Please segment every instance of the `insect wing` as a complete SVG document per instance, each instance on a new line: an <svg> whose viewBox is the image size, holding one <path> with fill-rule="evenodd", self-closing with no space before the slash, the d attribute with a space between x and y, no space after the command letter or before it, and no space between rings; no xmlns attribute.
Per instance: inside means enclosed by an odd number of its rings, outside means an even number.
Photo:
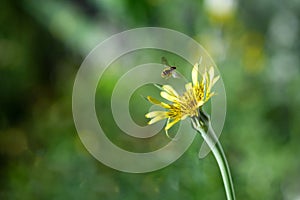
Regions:
<svg viewBox="0 0 300 200"><path fill-rule="evenodd" d="M174 70L172 73L172 77L175 78L181 78L181 75Z"/></svg>
<svg viewBox="0 0 300 200"><path fill-rule="evenodd" d="M170 66L166 58L164 57L162 57L161 60L162 64L164 64L166 66Z"/></svg>

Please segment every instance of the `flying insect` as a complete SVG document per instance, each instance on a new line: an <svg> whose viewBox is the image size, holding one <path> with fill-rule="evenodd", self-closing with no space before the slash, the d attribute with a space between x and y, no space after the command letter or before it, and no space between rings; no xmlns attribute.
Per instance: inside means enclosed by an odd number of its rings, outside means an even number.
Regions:
<svg viewBox="0 0 300 200"><path fill-rule="evenodd" d="M161 77L165 79L169 79L171 77L175 78L179 78L181 77L176 71L176 66L172 66L170 65L165 57L162 57L161 60L163 65L165 65L165 67L161 74Z"/></svg>

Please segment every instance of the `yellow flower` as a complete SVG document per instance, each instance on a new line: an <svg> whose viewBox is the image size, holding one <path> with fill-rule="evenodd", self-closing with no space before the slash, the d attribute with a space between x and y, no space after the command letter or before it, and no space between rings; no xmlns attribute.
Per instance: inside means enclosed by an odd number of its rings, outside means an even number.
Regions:
<svg viewBox="0 0 300 200"><path fill-rule="evenodd" d="M198 71L200 63L196 63L193 68L192 73L192 83L187 83L185 86L186 91L181 95L180 95L174 90L172 86L166 85L161 86L162 90L160 94L163 98L171 102L172 103L167 103L161 102L154 98L149 96L146 98L152 103L160 106L163 108L167 109L167 111L154 111L150 112L145 115L146 118L152 118L147 124L152 124L164 119L167 119L167 123L165 127L165 131L168 137L168 130L176 123L189 117L194 117L199 115L199 108L213 96L215 92L211 92L212 86L216 83L220 76L214 77L214 68L210 67L208 71L206 69L202 77L201 83L198 80Z"/></svg>

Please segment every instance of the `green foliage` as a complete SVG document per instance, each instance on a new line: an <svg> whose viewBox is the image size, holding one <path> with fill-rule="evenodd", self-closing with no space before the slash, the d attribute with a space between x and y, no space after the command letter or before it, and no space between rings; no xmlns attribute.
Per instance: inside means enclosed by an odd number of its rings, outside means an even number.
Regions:
<svg viewBox="0 0 300 200"><path fill-rule="evenodd" d="M204 46L216 61L225 84L227 96L227 116L224 129L220 138L231 168L237 199L299 199L300 162L298 158L300 134L299 118L300 99L299 88L300 83L299 52L299 18L300 4L296 1L286 1L284 5L271 1L244 1L228 14L224 15L209 9L204 2L159 0L137 1L130 0L120 1L110 0L66 1L15 1L3 0L1 4L0 21L0 164L0 199L207 199L226 199L219 170L212 155L200 161L197 156L202 139L198 136L185 154L173 164L161 170L145 174L128 174L106 167L91 156L84 147L77 135L72 116L72 88L76 73L83 59L92 48L109 36L120 31L143 26L160 26L175 29L192 37ZM112 133L109 137L117 144L127 149L139 151L156 148L168 142L163 133L152 140L153 144L147 145L144 141L123 136L122 131L115 125L110 108L110 101L112 90L118 79L127 69L121 68L116 61L106 72L103 79L99 81L96 103L97 114L105 115L105 119L99 118L99 122ZM155 93L155 88L146 85L135 92L129 106L132 115L141 116L150 106L139 97L147 91ZM162 52L140 51L140 63L155 58L160 59ZM163 54L179 66L187 63L172 55ZM146 124L146 119L132 117L139 124ZM190 71L180 71L188 76Z"/></svg>

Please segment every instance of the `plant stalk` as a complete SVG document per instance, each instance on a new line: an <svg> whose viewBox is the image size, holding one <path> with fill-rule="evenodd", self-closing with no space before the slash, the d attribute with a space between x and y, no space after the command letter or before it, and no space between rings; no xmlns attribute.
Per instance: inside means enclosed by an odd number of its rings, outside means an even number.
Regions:
<svg viewBox="0 0 300 200"><path fill-rule="evenodd" d="M234 188L230 171L228 163L224 152L220 142L219 141L214 132L211 125L210 118L206 116L205 120L203 120L196 118L197 117L192 118L192 123L194 128L202 137L208 145L212 151L213 154L218 164L221 174L226 194L227 200L235 200L235 195Z"/></svg>

